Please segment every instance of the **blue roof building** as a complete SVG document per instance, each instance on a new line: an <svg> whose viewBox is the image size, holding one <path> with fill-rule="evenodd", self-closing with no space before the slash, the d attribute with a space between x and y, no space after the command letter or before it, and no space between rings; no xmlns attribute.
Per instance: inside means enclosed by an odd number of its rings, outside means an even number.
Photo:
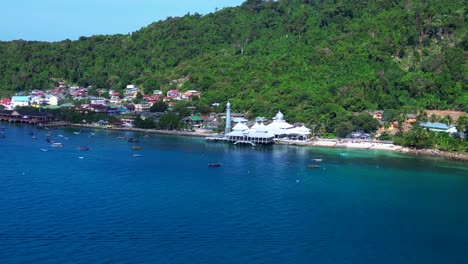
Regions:
<svg viewBox="0 0 468 264"><path fill-rule="evenodd" d="M446 132L451 133L457 132L457 128L456 130L455 126L448 126L447 124L441 123L423 122L422 121L419 125L423 128L426 128L432 131L442 132Z"/></svg>

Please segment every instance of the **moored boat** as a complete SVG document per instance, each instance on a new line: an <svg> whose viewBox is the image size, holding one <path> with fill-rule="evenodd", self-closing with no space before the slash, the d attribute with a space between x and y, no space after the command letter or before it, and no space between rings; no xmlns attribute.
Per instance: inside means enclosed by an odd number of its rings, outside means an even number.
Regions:
<svg viewBox="0 0 468 264"><path fill-rule="evenodd" d="M58 148L59 147L63 147L64 145L63 144L59 142L54 142L56 143L52 143L51 146L52 147Z"/></svg>
<svg viewBox="0 0 468 264"><path fill-rule="evenodd" d="M320 166L315 164L311 164L307 165L307 168L320 168Z"/></svg>
<svg viewBox="0 0 468 264"><path fill-rule="evenodd" d="M81 151L86 151L91 149L87 146L79 146L77 149Z"/></svg>
<svg viewBox="0 0 468 264"><path fill-rule="evenodd" d="M219 163L210 163L209 162L208 167L219 167L223 164Z"/></svg>
<svg viewBox="0 0 468 264"><path fill-rule="evenodd" d="M128 139L128 142L131 143L135 143L139 142L139 140L135 138L132 138Z"/></svg>
<svg viewBox="0 0 468 264"><path fill-rule="evenodd" d="M132 149L135 150L140 150L143 148L140 146L133 146Z"/></svg>

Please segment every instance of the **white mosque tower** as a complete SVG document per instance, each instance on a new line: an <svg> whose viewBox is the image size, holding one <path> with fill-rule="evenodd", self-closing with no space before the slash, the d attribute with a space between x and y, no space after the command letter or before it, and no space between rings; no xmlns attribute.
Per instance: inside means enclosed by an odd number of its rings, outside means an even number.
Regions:
<svg viewBox="0 0 468 264"><path fill-rule="evenodd" d="M231 106L229 101L228 100L226 107L226 118L225 135L226 135L231 132L231 110L230 106Z"/></svg>

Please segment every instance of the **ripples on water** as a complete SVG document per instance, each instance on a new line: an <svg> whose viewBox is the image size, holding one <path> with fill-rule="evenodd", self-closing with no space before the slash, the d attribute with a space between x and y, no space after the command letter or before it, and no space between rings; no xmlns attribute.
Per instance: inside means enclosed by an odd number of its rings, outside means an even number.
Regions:
<svg viewBox="0 0 468 264"><path fill-rule="evenodd" d="M99 130L73 133L74 129L52 129L52 139L64 143L65 148L51 148L45 141L44 131L25 126L7 126L5 139L0 139L0 256L2 263L283 263L463 263L468 258L464 248L468 241L467 210L466 206L468 181L466 164L435 159L423 159L387 152L281 146L239 147L223 144L204 143L204 139L140 134ZM141 151L131 150L132 144L117 136L140 137ZM307 169L313 158L323 158L319 169ZM207 163L220 162L224 165L218 168L208 168ZM77 151L77 146L89 146L91 151ZM37 139L27 135L33 129ZM132 157L137 152L142 157Z"/></svg>

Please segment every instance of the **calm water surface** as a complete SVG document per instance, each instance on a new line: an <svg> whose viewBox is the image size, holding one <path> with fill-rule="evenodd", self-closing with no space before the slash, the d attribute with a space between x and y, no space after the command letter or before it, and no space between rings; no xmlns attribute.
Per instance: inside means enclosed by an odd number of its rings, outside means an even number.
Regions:
<svg viewBox="0 0 468 264"><path fill-rule="evenodd" d="M468 168L465 163L426 158L422 159L393 153L361 150L326 149L275 145L255 148L205 142L199 138L179 137L98 130L67 129L38 130L29 126L14 126L3 123L5 137L0 139L0 263L468 263ZM64 143L64 148L52 148L45 140L47 131L51 132L50 139ZM313 158L323 158L319 169L307 169ZM139 137L140 143L129 143L118 136ZM221 162L224 166L217 168L206 167L210 162ZM78 151L77 146L90 146L90 151ZM131 150L133 145L143 146L141 151ZM27 132L34 132L35 139Z"/></svg>

